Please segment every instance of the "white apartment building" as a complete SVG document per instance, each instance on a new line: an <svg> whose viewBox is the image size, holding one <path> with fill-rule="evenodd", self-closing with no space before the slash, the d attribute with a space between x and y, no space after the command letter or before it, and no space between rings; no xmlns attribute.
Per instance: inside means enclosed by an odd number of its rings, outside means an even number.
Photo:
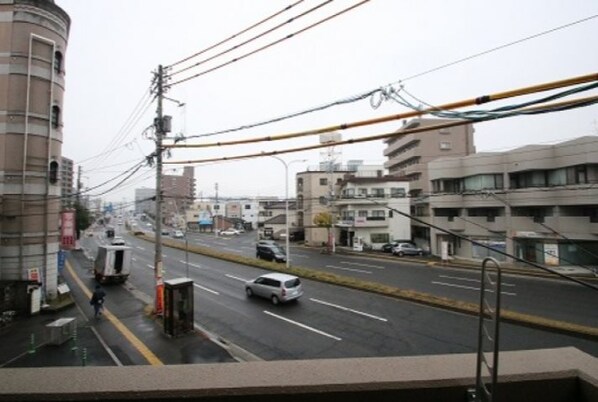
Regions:
<svg viewBox="0 0 598 402"><path fill-rule="evenodd" d="M340 184L340 194L334 202L335 212L339 218L336 223L334 229L338 244L344 246L353 246L355 242L364 243L377 250L384 244L394 240L411 240L411 222L408 216L410 212L409 193L409 182L392 176L384 176L382 177L349 177Z"/></svg>
<svg viewBox="0 0 598 402"><path fill-rule="evenodd" d="M479 153L465 157L436 159L428 164L428 173L432 187L432 193L428 198L432 213L430 217L421 217L436 225L526 260L548 265L598 265L598 136L588 136L552 145L529 145L506 152L496 153ZM490 255L505 260L503 256L432 228L431 233L431 252L439 256L442 241L448 242L453 255L461 258L478 260Z"/></svg>
<svg viewBox="0 0 598 402"><path fill-rule="evenodd" d="M379 165L365 165L360 161L350 161L345 165L335 165L334 170L326 169L322 170L322 166L315 168L310 168L306 171L297 173L296 178L297 208L297 227L304 231L306 245L313 246L319 246L329 243L330 230L326 227L318 227L313 220L320 214L331 214L333 224L339 218L334 201L340 193L342 182L350 176L365 178L380 178L384 176L384 168ZM335 242L338 243L339 238L335 236Z"/></svg>

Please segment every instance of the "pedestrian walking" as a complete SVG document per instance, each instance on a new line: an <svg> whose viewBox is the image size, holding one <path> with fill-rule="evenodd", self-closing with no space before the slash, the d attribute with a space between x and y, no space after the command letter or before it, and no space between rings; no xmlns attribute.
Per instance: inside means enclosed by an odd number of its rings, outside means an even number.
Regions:
<svg viewBox="0 0 598 402"><path fill-rule="evenodd" d="M96 286L91 298L90 303L94 308L94 317L98 318L97 317L102 314L102 312L106 294L105 293L99 284Z"/></svg>

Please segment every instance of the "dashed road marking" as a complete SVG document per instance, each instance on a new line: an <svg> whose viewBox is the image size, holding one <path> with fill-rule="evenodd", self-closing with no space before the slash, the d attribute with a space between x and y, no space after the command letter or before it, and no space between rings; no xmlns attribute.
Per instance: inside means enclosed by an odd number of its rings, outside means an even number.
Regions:
<svg viewBox="0 0 598 402"><path fill-rule="evenodd" d="M220 293L211 289L201 286L197 284L194 284L194 286L202 290L212 293L212 294L219 295Z"/></svg>
<svg viewBox="0 0 598 402"><path fill-rule="evenodd" d="M345 307L331 303L323 301L318 299L311 298L308 300L324 305L342 310L364 316L370 318L385 322L389 321L388 320L384 318L374 315L360 311Z"/></svg>
<svg viewBox="0 0 598 402"><path fill-rule="evenodd" d="M332 265L326 265L327 268L329 268L347 271L363 273L370 274L372 274L372 272L370 271L358 269L349 268L345 267L341 267Z"/></svg>
<svg viewBox="0 0 598 402"><path fill-rule="evenodd" d="M339 341L343 340L341 338L327 333L323 331L317 329L295 321L289 319L276 314L272 313L268 311L264 311L264 313L271 316L300 327L313 332L324 336L335 340Z"/></svg>
<svg viewBox="0 0 598 402"><path fill-rule="evenodd" d="M443 286L452 287L469 290L480 291L480 287L475 287L460 285L443 282L432 281L431 283L437 285ZM516 293L506 292L501 292L502 295L514 296L518 296L517 295ZM485 288L486 292L493 293L495 292L491 289L486 289Z"/></svg>

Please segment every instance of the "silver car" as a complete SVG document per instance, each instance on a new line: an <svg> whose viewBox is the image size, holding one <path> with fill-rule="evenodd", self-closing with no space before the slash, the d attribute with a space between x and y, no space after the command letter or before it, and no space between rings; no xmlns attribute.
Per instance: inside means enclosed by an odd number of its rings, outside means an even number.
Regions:
<svg viewBox="0 0 598 402"><path fill-rule="evenodd" d="M399 243L394 247L392 249L392 254L401 257L405 255L420 256L424 255L424 250L410 243Z"/></svg>
<svg viewBox="0 0 598 402"><path fill-rule="evenodd" d="M248 297L255 296L263 297L269 299L275 305L297 299L303 295L303 290L301 282L298 277L286 274L276 273L270 273L258 277L245 283L245 290Z"/></svg>

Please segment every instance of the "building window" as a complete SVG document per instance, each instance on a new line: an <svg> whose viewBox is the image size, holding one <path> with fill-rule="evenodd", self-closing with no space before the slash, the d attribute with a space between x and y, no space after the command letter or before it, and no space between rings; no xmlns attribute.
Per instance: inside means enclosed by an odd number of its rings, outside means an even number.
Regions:
<svg viewBox="0 0 598 402"><path fill-rule="evenodd" d="M247 210L251 209L251 205L250 204L246 204L245 203L244 208Z"/></svg>
<svg viewBox="0 0 598 402"><path fill-rule="evenodd" d="M370 236L371 243L386 243L390 242L390 238L388 233L372 233Z"/></svg>
<svg viewBox="0 0 598 402"><path fill-rule="evenodd" d="M374 198L384 198L384 189L382 188L372 188L371 191L371 197Z"/></svg>
<svg viewBox="0 0 598 402"><path fill-rule="evenodd" d="M406 192L404 188L391 188L391 198L403 198L406 196Z"/></svg>
<svg viewBox="0 0 598 402"><path fill-rule="evenodd" d="M452 147L451 142L447 141L441 141L440 144L440 149L443 150L448 150L452 149Z"/></svg>
<svg viewBox="0 0 598 402"><path fill-rule="evenodd" d="M368 193L366 188L358 188L357 192L357 196L360 198L366 198Z"/></svg>
<svg viewBox="0 0 598 402"><path fill-rule="evenodd" d="M319 201L320 205L327 205L328 201L327 203L327 197L323 196L321 196L320 198L319 196Z"/></svg>
<svg viewBox="0 0 598 402"><path fill-rule="evenodd" d="M62 73L63 56L61 52L60 51L56 51L54 55L54 71L58 74Z"/></svg>
<svg viewBox="0 0 598 402"><path fill-rule="evenodd" d="M215 210L219 210L220 208L220 206L218 205L214 205L213 208Z"/></svg>
<svg viewBox="0 0 598 402"><path fill-rule="evenodd" d="M375 210L371 211L371 217L384 218L385 216L385 210Z"/></svg>
<svg viewBox="0 0 598 402"><path fill-rule="evenodd" d="M358 213L358 217L367 217L368 215L368 211L366 210L359 210Z"/></svg>
<svg viewBox="0 0 598 402"><path fill-rule="evenodd" d="M54 105L53 107L52 105L51 116L51 123L52 127L56 129L57 128L59 127L60 117L60 107L56 105Z"/></svg>
<svg viewBox="0 0 598 402"><path fill-rule="evenodd" d="M326 178L320 178L319 181L320 185L327 185L328 183L328 179Z"/></svg>
<svg viewBox="0 0 598 402"><path fill-rule="evenodd" d="M59 165L57 161L52 161L49 166L49 180L50 184L56 184L58 181Z"/></svg>

